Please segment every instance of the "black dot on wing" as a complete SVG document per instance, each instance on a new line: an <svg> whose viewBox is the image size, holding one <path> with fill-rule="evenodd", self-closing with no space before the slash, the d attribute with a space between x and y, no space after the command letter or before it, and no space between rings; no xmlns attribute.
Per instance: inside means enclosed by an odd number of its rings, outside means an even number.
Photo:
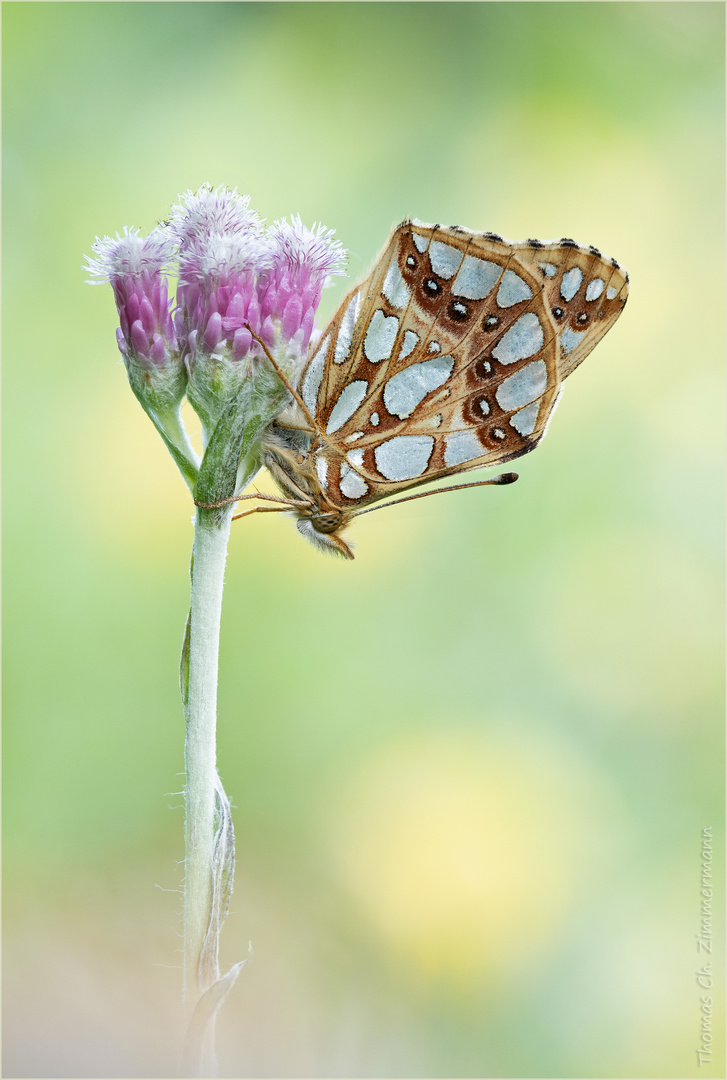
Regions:
<svg viewBox="0 0 727 1080"><path fill-rule="evenodd" d="M577 322L581 324L587 323L589 318L588 314L584 312L585 313L580 313L577 317Z"/></svg>
<svg viewBox="0 0 727 1080"><path fill-rule="evenodd" d="M448 310L448 314L454 321L461 322L467 320L470 316L470 311L467 305L463 302L459 300L453 300L450 304Z"/></svg>
<svg viewBox="0 0 727 1080"><path fill-rule="evenodd" d="M540 240L529 238L525 242L535 248L543 248L544 244Z"/></svg>
<svg viewBox="0 0 727 1080"><path fill-rule="evenodd" d="M559 307L554 307L552 310L553 315L558 319L562 318L565 310Z"/></svg>
<svg viewBox="0 0 727 1080"><path fill-rule="evenodd" d="M488 232L482 233L485 238L499 242L503 242L503 238L501 235L494 232Z"/></svg>
<svg viewBox="0 0 727 1080"><path fill-rule="evenodd" d="M578 244L573 240L569 238L561 238L559 242L561 246L577 248Z"/></svg>
<svg viewBox="0 0 727 1080"><path fill-rule="evenodd" d="M601 251L594 246L592 244L589 248L590 253L595 256L597 257L601 257Z"/></svg>
<svg viewBox="0 0 727 1080"><path fill-rule="evenodd" d="M424 281L424 287L430 295L435 296L441 292L441 287L439 283L432 278L426 278Z"/></svg>
<svg viewBox="0 0 727 1080"><path fill-rule="evenodd" d="M474 366L474 374L479 380L488 381L492 375L492 365L490 361L484 357L480 357L476 362Z"/></svg>
<svg viewBox="0 0 727 1080"><path fill-rule="evenodd" d="M416 268L417 262L415 258L410 254L406 259L407 266L411 268Z"/></svg>
<svg viewBox="0 0 727 1080"><path fill-rule="evenodd" d="M499 322L499 318L494 315L488 315L483 321L483 327L488 330L490 330L497 326Z"/></svg>

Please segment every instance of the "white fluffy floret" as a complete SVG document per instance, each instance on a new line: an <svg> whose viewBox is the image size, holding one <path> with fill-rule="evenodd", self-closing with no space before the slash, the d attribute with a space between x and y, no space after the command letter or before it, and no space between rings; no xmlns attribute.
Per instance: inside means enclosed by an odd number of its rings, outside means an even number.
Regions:
<svg viewBox="0 0 727 1080"><path fill-rule="evenodd" d="M83 268L91 274L90 284L96 284L122 277L137 277L146 272L152 275L163 271L174 255L176 244L173 234L164 226L157 226L144 238L138 228L124 226L123 235L117 233L115 237L106 236L102 238L97 237L92 247L95 256L86 256L87 265Z"/></svg>
<svg viewBox="0 0 727 1080"><path fill-rule="evenodd" d="M334 239L335 230L328 228L321 223L314 223L313 227L309 228L303 224L300 215L291 215L290 223L285 219L276 221L269 231L269 237L274 259L282 259L295 269L304 268L314 275L344 275L347 253L340 242Z"/></svg>
<svg viewBox="0 0 727 1080"><path fill-rule="evenodd" d="M177 204L172 208L168 222L169 227L177 238L182 251L202 238L211 234L240 236L260 233L262 224L256 212L249 207L250 197L239 195L236 188L231 190L224 186L215 188L207 182L195 192L189 190L181 195Z"/></svg>

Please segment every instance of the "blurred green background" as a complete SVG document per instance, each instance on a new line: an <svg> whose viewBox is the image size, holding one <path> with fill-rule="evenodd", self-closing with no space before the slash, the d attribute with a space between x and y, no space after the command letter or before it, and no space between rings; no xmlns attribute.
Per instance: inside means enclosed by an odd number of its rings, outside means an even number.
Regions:
<svg viewBox="0 0 727 1080"><path fill-rule="evenodd" d="M219 736L220 769L236 808L238 888L223 939L224 966L255 950L220 1020L220 1075L239 1077L718 1077L725 1074L721 1032L712 1063L698 1068L700 883L701 829L722 837L722 725L723 5L716 3L5 3L3 31L5 299L5 1077L174 1077L179 1035L182 719L175 678L188 596L191 503L170 459L128 388L113 336L117 321L110 288L89 288L79 267L95 236L161 219L179 192L207 181L237 186L269 220L298 210L308 223L322 219L350 250L350 277L364 273L396 222L408 215L521 237L571 236L615 255L630 272L633 292L622 319L569 383L545 443L517 465L517 486L416 502L356 523L357 561L338 564L307 546L285 518L252 519L233 528L223 619ZM325 294L320 318L329 318L350 282L339 281Z"/></svg>

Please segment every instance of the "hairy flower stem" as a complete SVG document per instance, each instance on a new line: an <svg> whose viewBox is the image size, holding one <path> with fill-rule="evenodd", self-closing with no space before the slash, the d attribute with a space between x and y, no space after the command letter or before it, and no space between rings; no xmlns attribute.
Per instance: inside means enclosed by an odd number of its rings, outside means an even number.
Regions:
<svg viewBox="0 0 727 1080"><path fill-rule="evenodd" d="M216 770L216 713L219 640L224 573L233 505L216 510L197 508L191 570L191 604L182 651L180 678L186 723L185 757L186 785L184 908L184 998L189 1018L181 1074L187 1077L216 1076L215 1021L217 1011L234 984L245 961L238 962L220 979L218 956L220 931L228 910L234 875L234 838L229 803Z"/></svg>
<svg viewBox="0 0 727 1080"><path fill-rule="evenodd" d="M211 913L216 822L215 791L219 783L216 766L216 713L219 639L224 572L233 507L226 507L223 512L206 510L198 507L196 512L189 628L188 677L186 700L186 738L185 747L186 793L184 911L184 999L192 1009L209 985L200 971L200 959Z"/></svg>

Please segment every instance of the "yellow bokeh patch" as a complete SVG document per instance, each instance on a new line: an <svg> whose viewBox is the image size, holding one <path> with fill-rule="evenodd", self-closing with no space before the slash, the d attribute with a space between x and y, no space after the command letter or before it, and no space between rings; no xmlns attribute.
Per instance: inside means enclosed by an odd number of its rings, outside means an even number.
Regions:
<svg viewBox="0 0 727 1080"><path fill-rule="evenodd" d="M558 941L578 896L589 824L605 811L601 785L567 750L544 743L535 731L520 730L519 737L485 734L470 726L457 726L446 731L419 731L384 747L357 768L327 807L327 830L337 876L375 932L416 979L447 980L466 989L474 982L506 982L535 966Z"/></svg>

